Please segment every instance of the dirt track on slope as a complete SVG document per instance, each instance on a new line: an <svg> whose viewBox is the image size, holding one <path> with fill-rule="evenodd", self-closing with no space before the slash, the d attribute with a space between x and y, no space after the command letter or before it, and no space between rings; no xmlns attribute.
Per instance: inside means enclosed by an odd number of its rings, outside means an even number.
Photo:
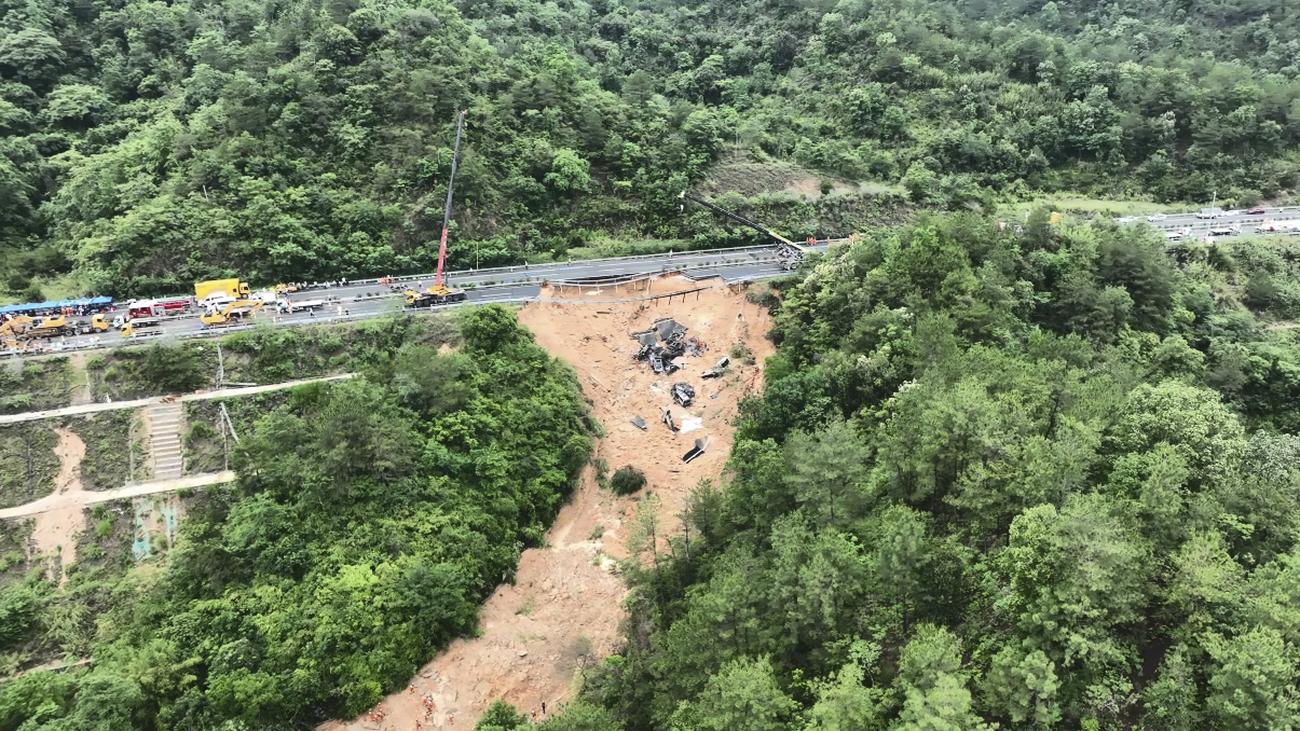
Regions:
<svg viewBox="0 0 1300 731"><path fill-rule="evenodd" d="M540 345L574 368L591 410L607 432L597 445L595 457L606 460L610 473L628 463L643 471L658 502L656 513L661 534L680 532L680 514L692 489L700 480L720 478L734 432L731 423L741 396L761 387L761 361L773 351L765 336L771 321L765 309L746 301L742 289L670 276L652 281L650 295L709 287L673 301L608 303L604 300L647 295L640 284L621 289L587 290L584 294L603 303L584 305L529 304L519 314ZM555 709L570 697L577 683L577 671L618 649L626 588L617 574L618 561L628 556L628 543L641 494L620 499L598 485L589 467L569 504L562 509L546 537L546 545L523 552L514 585L501 585L481 608L479 637L458 640L419 670L409 685L360 718L323 724L319 731L376 730L471 729L493 699L505 699L527 715ZM656 376L647 364L633 360L638 346L629 333L648 329L656 319L673 316L708 348L701 357L686 357L684 370L670 376ZM752 351L755 363L735 361L723 379L704 380L699 376L738 343ZM698 394L688 410L672 405L668 389L676 382L690 382ZM660 421L660 407L670 406L679 423L691 419L692 432L673 434ZM704 455L687 465L680 458L701 437L710 443ZM647 420L649 429L643 432L628 421L635 414ZM572 287L563 296L572 301Z"/></svg>
<svg viewBox="0 0 1300 731"><path fill-rule="evenodd" d="M31 536L32 550L36 555L52 558L46 573L52 578L56 577L62 582L66 577L66 569L75 562L77 537L85 525L82 501L89 493L85 491L81 481L81 464L86 452L85 444L77 434L66 427L56 427L58 441L54 449L60 463L54 493L35 502L52 504L51 509L39 513L35 519Z"/></svg>

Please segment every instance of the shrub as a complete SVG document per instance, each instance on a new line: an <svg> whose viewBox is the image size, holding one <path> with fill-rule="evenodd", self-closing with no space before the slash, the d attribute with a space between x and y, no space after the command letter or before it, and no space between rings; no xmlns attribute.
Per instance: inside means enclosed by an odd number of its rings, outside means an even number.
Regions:
<svg viewBox="0 0 1300 731"><path fill-rule="evenodd" d="M646 479L643 473L630 465L626 465L615 472L610 481L611 488L617 495L627 495L638 491L646 485Z"/></svg>

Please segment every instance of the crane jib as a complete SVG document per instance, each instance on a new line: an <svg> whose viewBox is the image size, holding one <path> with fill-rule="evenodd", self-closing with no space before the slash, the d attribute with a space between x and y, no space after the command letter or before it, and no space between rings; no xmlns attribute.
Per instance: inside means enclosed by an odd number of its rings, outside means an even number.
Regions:
<svg viewBox="0 0 1300 731"><path fill-rule="evenodd" d="M435 286L443 286L447 246L448 229L452 213L454 183L458 165L459 153L466 110L458 112L452 160L444 212L444 218L440 238L438 259L435 277Z"/></svg>

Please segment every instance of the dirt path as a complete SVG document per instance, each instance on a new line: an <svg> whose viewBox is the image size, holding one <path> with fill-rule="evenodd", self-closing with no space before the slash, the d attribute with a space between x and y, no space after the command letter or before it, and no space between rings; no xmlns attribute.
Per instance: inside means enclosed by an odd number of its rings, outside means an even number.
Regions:
<svg viewBox="0 0 1300 731"><path fill-rule="evenodd" d="M72 381L72 389L70 397L70 404L75 407L90 404L94 402L89 372L87 368L88 356L83 352L75 352L68 357L68 365Z"/></svg>
<svg viewBox="0 0 1300 731"><path fill-rule="evenodd" d="M109 490L97 491L86 491L81 488L78 466L78 474L74 481L75 489L59 490L48 496L20 506L0 510L0 519L13 519L37 515L36 533L41 530L41 520L52 521L54 516L76 511L78 521L85 506L148 495L205 487L234 482L237 476L231 471L193 475L175 479L146 482ZM84 453L84 445L72 432L68 432L80 447L80 452L77 458L78 465ZM59 428L60 444L56 451L63 447L63 429ZM61 469L59 485L62 485L63 473Z"/></svg>
<svg viewBox="0 0 1300 731"><path fill-rule="evenodd" d="M764 309L745 301L743 291L718 283L715 287L670 304L629 303L560 306L543 302L526 305L519 316L541 345L574 368L593 413L607 431L596 447L596 457L606 460L610 471L629 463L646 473L650 490L659 498L657 517L664 533L680 531L679 515L692 488L702 479L717 479L721 475L734 431L731 422L741 395L761 386L760 362L773 350L765 337L771 321ZM456 641L418 672L407 689L391 695L371 713L349 721L334 721L320 726L320 731L362 730L471 729L491 701L505 699L526 714L559 708L575 688L575 672L618 649L626 588L616 573L617 560L628 556L628 540L640 495L620 499L598 485L589 468L570 502L561 511L546 537L546 546L523 552L514 585L501 585L480 610L480 636ZM701 357L686 357L682 372L661 377L633 359L638 346L629 333L645 330L661 317L674 317L709 348ZM737 362L722 379L702 380L699 376L738 343L754 353L757 363ZM696 387L697 401L688 410L672 405L668 388L683 380ZM676 276L654 281L652 294L694 289L702 285ZM674 434L660 423L660 408L670 405L679 423L691 418L694 431ZM680 459L698 437L710 440L706 454L686 465ZM634 414L643 417L650 427L643 432L628 421Z"/></svg>
<svg viewBox="0 0 1300 731"><path fill-rule="evenodd" d="M53 493L32 503L8 509L2 512L21 511L25 507L39 503L47 503L50 507L36 515L30 540L34 553L39 556L58 557L57 564L52 561L46 572L51 578L59 577L60 583L66 579L66 570L75 560L76 538L86 523L80 502L87 496L96 494L84 490L81 480L81 466L86 450L84 442L70 429L60 426L56 430L58 441L54 449L60 465ZM19 513L24 516L35 513Z"/></svg>
<svg viewBox="0 0 1300 731"><path fill-rule="evenodd" d="M160 403L167 399L178 399L182 402L198 401L251 395L287 389L311 383L351 379L356 375L349 373L340 375L303 379L280 383L247 387L227 388L182 395L178 397L163 396L116 402L87 404L43 411L39 411L8 415L0 415L0 425L67 416L125 409L136 409Z"/></svg>

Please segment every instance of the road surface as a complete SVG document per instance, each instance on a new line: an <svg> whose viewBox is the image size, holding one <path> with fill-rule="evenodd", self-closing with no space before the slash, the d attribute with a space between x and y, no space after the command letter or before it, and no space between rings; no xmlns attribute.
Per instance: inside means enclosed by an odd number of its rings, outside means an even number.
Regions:
<svg viewBox="0 0 1300 731"><path fill-rule="evenodd" d="M719 250L634 256L538 265L525 265L449 273L448 282L466 289L469 304L531 300L538 295L542 282L577 282L678 271L693 277L718 276L730 281L763 279L783 274L775 247L764 245ZM270 304L252 318L252 322L278 327L378 317L403 310L403 290L433 284L433 275L400 276L394 285L382 285L375 279L355 281L342 286L318 286L290 295L290 301L327 300L328 304L319 311L278 315ZM159 327L127 339L114 332L58 338L47 343L43 353L88 350L177 339L221 336L240 327L205 328L194 314L163 319ZM822 252L833 242L822 242L810 248Z"/></svg>
<svg viewBox="0 0 1300 731"><path fill-rule="evenodd" d="M1258 227L1267 222L1300 221L1300 207L1265 208L1263 214L1247 214L1244 210L1228 211L1214 219L1200 218L1195 212L1168 214L1149 217L1123 217L1116 220L1122 224L1135 223L1146 223L1164 233L1183 232L1186 240L1209 238L1211 228L1230 227L1239 230L1230 235L1214 237L1222 239L1256 234ZM1281 236L1285 234L1268 234Z"/></svg>
<svg viewBox="0 0 1300 731"><path fill-rule="evenodd" d="M112 402L93 403L48 410L5 415L0 415L0 425L4 425L44 419L124 409L135 409L162 402L166 399L174 399L185 402L237 397L287 389L310 383L352 379L356 374L348 373L338 375L303 379L280 383L252 386L226 388L174 396L162 396L131 400Z"/></svg>
<svg viewBox="0 0 1300 731"><path fill-rule="evenodd" d="M79 507L154 494L206 487L234 482L237 476L231 471L186 476L176 479L139 483L109 490L97 491L80 490L69 492L56 492L29 503L11 508L0 509L0 520L23 518L54 510Z"/></svg>

